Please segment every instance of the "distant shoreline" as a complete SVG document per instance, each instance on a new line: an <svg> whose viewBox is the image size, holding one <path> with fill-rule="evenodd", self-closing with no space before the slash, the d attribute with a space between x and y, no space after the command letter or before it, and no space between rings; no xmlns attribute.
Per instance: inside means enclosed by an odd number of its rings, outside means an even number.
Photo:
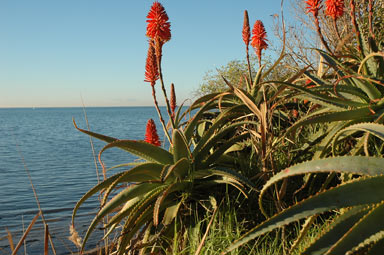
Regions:
<svg viewBox="0 0 384 255"><path fill-rule="evenodd" d="M54 107L50 106L34 107L0 107L0 111L2 109L67 109L86 108L139 108L137 107L143 108L154 107L153 105L150 105L146 106L84 106L86 107L80 106L62 106ZM160 107L166 107L165 105L161 105ZM185 105L184 105L184 107L189 107Z"/></svg>

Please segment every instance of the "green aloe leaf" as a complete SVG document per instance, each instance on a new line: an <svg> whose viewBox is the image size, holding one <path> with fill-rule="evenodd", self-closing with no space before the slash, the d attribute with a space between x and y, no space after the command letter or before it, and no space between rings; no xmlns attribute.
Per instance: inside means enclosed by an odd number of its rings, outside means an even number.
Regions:
<svg viewBox="0 0 384 255"><path fill-rule="evenodd" d="M325 156L329 145L331 144L334 137L341 129L353 124L357 122L355 121L347 121L345 122L337 122L331 123L329 124L327 133L328 133L321 141L318 145L317 148L318 148L314 154L315 155L311 158L313 159L317 159L321 158Z"/></svg>
<svg viewBox="0 0 384 255"><path fill-rule="evenodd" d="M98 139L106 142L109 143L113 142L118 140L119 139L107 136L93 132L78 128L76 123L74 119L73 118L73 123L76 129L82 132Z"/></svg>
<svg viewBox="0 0 384 255"><path fill-rule="evenodd" d="M338 73L340 77L347 77L345 76L351 75L358 76L358 74L354 72L349 68L345 66L340 62L327 53L323 51L319 50L317 50L320 54L331 66L335 68ZM368 82L363 82L359 79L355 78L346 78L343 80L347 82L349 81L353 81L356 85L366 93L370 99L374 100L375 99L381 98L381 94L379 90L372 84ZM343 71L341 70L347 70L348 74Z"/></svg>
<svg viewBox="0 0 384 255"><path fill-rule="evenodd" d="M257 92L258 92L261 87L262 86L258 86L261 80L262 74L263 69L265 68L265 64L261 66L257 72L256 76L255 77L254 82L251 89L250 94L253 96L251 97L256 97Z"/></svg>
<svg viewBox="0 0 384 255"><path fill-rule="evenodd" d="M359 123L347 127L343 129L335 135L334 140L335 141L337 141L338 137L343 133L349 131L353 131L357 130L358 131L362 131L367 132L383 140L384 140L384 126L383 124L373 123Z"/></svg>
<svg viewBox="0 0 384 255"><path fill-rule="evenodd" d="M261 211L265 212L263 208L262 203L263 196L268 189L276 183L286 178L293 176L304 174L322 173L331 172L337 172L344 173L357 174L365 176L374 176L384 174L384 158L371 157L357 156L346 156L342 157L338 157L321 159L313 160L301 163L287 168L275 175L265 183L260 193L259 199L259 203Z"/></svg>
<svg viewBox="0 0 384 255"><path fill-rule="evenodd" d="M346 109L349 107L344 106L340 106L340 104L337 104L319 99L310 95L298 95L293 97L304 100L307 100L315 104L319 104L320 105L324 108L328 108L328 111L341 111Z"/></svg>
<svg viewBox="0 0 384 255"><path fill-rule="evenodd" d="M357 109L344 111L325 113L317 114L309 116L303 118L298 121L287 130L287 133L295 131L298 127L311 124L320 123L332 122L336 121L340 121L361 120L359 121L369 120L375 117L379 113L372 114L371 110L374 111L380 107L375 105L371 107L362 107Z"/></svg>
<svg viewBox="0 0 384 255"><path fill-rule="evenodd" d="M367 57L372 54L370 54L370 49L376 49L377 51L377 47L374 40L371 39L373 38L368 38L368 41L364 40L362 40L362 44L364 52L365 52L363 62L362 60L360 64L361 66L364 62L365 65L362 66L366 67L366 69L368 73L368 75L375 77L377 77L378 73L378 65L374 59L370 57L368 59Z"/></svg>
<svg viewBox="0 0 384 255"><path fill-rule="evenodd" d="M123 220L123 218L127 217L127 219L131 219L133 214L134 215L141 210L145 210L143 208L153 205L155 201L157 196L163 192L167 187L163 185L164 186L159 186L153 189L148 192L134 198L125 203L122 209L111 218L105 226L105 228L109 228L107 235L114 229L114 227Z"/></svg>
<svg viewBox="0 0 384 255"><path fill-rule="evenodd" d="M144 163L140 165L125 172L114 181L106 190L104 194L103 200L101 204L103 206L108 198L109 195L118 184L123 183L134 183L150 181L155 180L160 181L161 179L161 174L163 167L164 166L156 163Z"/></svg>
<svg viewBox="0 0 384 255"><path fill-rule="evenodd" d="M104 181L95 186L86 193L76 204L73 210L72 219L73 224L77 211L81 205L88 199L92 196L101 191L108 188L118 180L122 182L138 182L151 180L159 178L159 171L162 166L158 164L154 163L145 163L133 168L126 172L122 172L114 175L110 177Z"/></svg>
<svg viewBox="0 0 384 255"><path fill-rule="evenodd" d="M197 99L191 106L192 107L201 107L199 106L203 103L205 104L207 102L217 98L218 97L223 93L220 92L215 92L217 93L213 93L206 95L205 95Z"/></svg>
<svg viewBox="0 0 384 255"><path fill-rule="evenodd" d="M212 128L212 132L209 130L199 142L195 148L193 152L194 157L196 161L200 161L207 156L211 149L215 146L228 134L232 132L235 132L238 127L244 125L257 125L257 122L249 121L242 121L230 125L220 130L216 130L217 133L213 135L214 131ZM225 122L221 123L224 124Z"/></svg>
<svg viewBox="0 0 384 255"><path fill-rule="evenodd" d="M369 255L382 255L383 251L384 243L384 239L382 236L382 238L373 244L372 245L369 251Z"/></svg>
<svg viewBox="0 0 384 255"><path fill-rule="evenodd" d="M261 122L262 119L262 113L258 106L255 104L254 99L250 94L236 87L233 87L235 95L239 97L242 101L257 117Z"/></svg>
<svg viewBox="0 0 384 255"><path fill-rule="evenodd" d="M164 214L162 222L165 226L169 225L176 217L180 208L182 201L179 202L166 208Z"/></svg>
<svg viewBox="0 0 384 255"><path fill-rule="evenodd" d="M122 233L120 242L119 243L120 247L118 247L118 254L125 254L127 246L132 239L143 226L153 220L154 199L161 193L161 189L159 193L154 193L148 198L146 202L139 205L136 209L132 210L132 214L128 216L128 218L125 223L122 229L121 233ZM163 202L163 203L160 209L161 211L165 208L175 203L173 202L175 201L167 200Z"/></svg>
<svg viewBox="0 0 384 255"><path fill-rule="evenodd" d="M191 165L190 161L186 158L182 158L174 164L165 169L165 171L163 174L163 176L162 181L166 182L173 181L176 179L174 178L179 178L179 180L183 180L188 174L190 170L190 165Z"/></svg>
<svg viewBox="0 0 384 255"><path fill-rule="evenodd" d="M220 145L212 154L208 156L205 160L196 162L196 166L199 168L207 168L216 162L223 154L229 148L234 144L243 140L247 138L249 138L250 134L248 133L243 133L245 134L237 135Z"/></svg>
<svg viewBox="0 0 384 255"><path fill-rule="evenodd" d="M214 119L213 123L209 128L208 130L203 133L201 138L198 142L198 143L194 149L193 155L196 155L196 152L199 152L202 147L204 146L209 139L214 138L213 134L219 129L225 125L231 120L244 113L244 110L245 106L243 105L236 105L233 107L231 107L220 114Z"/></svg>
<svg viewBox="0 0 384 255"><path fill-rule="evenodd" d="M117 252L118 255L122 255L126 254L128 244L137 232L138 231L142 228L145 223L149 222L152 217L153 213L153 204L150 204L152 205L146 207L141 211L137 211L137 213L131 218L135 218L135 225L132 226L132 222L131 221L127 221L122 230L122 235L121 233L120 239L118 243Z"/></svg>
<svg viewBox="0 0 384 255"><path fill-rule="evenodd" d="M189 141L191 138L196 127L198 123L198 122L205 112L211 108L213 104L213 101L210 101L206 102L192 118L187 124L184 130L184 134L187 141Z"/></svg>
<svg viewBox="0 0 384 255"><path fill-rule="evenodd" d="M255 77L254 82L253 86L252 84L252 89L256 87L256 84L257 86L260 82L262 76L262 72L265 67L265 64L263 64L258 70Z"/></svg>
<svg viewBox="0 0 384 255"><path fill-rule="evenodd" d="M324 233L308 247L303 251L303 254L314 255L323 255L342 237L369 211L369 207L365 206L357 206L350 209L339 216L331 222L330 226L328 226L328 231Z"/></svg>
<svg viewBox="0 0 384 255"><path fill-rule="evenodd" d="M278 81L274 82L286 86L292 88L305 93L315 98L320 100L343 108L354 107L359 107L366 106L366 103L359 102L355 102L350 100L346 100L334 97L330 97L326 95L318 93L314 90L306 88L302 86L299 86L294 84L283 82Z"/></svg>
<svg viewBox="0 0 384 255"><path fill-rule="evenodd" d="M365 176L375 176L379 175L384 174L384 158L373 157L355 156L345 156L341 157L337 157L321 159L314 160L301 163L289 167L275 175L264 185L259 198L260 205L265 192L272 186L279 181L289 177L304 174L313 173L336 172L349 173L353 174L357 174Z"/></svg>
<svg viewBox="0 0 384 255"><path fill-rule="evenodd" d="M361 99L363 101L361 102L369 103L370 101L369 97L363 92L360 88L349 85L339 85L335 86L330 84L329 82L314 75L309 72L305 72L305 75L316 84L321 85L316 87L310 88L310 90L318 92L327 92L336 93L336 95L339 95L345 93L356 96L356 97Z"/></svg>
<svg viewBox="0 0 384 255"><path fill-rule="evenodd" d="M361 102L368 103L370 102L370 100L362 90L356 87L348 86L344 85L340 86L327 85L323 85L325 86L321 86L310 88L310 90L317 92L328 92L334 94L336 95L334 96L344 96L348 94L355 97L356 98L360 99Z"/></svg>
<svg viewBox="0 0 384 255"><path fill-rule="evenodd" d="M181 159L184 158L190 158L191 153L189 149L188 144L183 135L179 130L175 129L173 132L173 136L172 140L173 144L172 150L173 154L173 158L174 162L176 162Z"/></svg>
<svg viewBox="0 0 384 255"><path fill-rule="evenodd" d="M221 168L217 167L215 168L200 170L196 171L194 177L198 179L201 178L206 178L209 176L214 176L214 175L228 178L233 179L248 186L250 188L256 190L256 188L255 184L250 181L249 179L235 171L231 169L220 167Z"/></svg>
<svg viewBox="0 0 384 255"><path fill-rule="evenodd" d="M307 217L335 209L362 205L366 205L379 203L384 200L384 176L378 176L369 178L359 179L339 186L318 194L305 200L300 202L278 214L267 220L251 230L225 250L222 254L225 254L235 249L253 239L272 230Z"/></svg>
<svg viewBox="0 0 384 255"><path fill-rule="evenodd" d="M368 245L370 243L375 241L375 235L380 232L384 230L384 223L383 219L384 215L384 204L383 201L380 205L374 208L367 214L354 226L348 232L345 236L341 239L329 250L328 254L344 254L349 251L356 247L361 243L362 246Z"/></svg>
<svg viewBox="0 0 384 255"><path fill-rule="evenodd" d="M112 212L119 206L127 202L132 199L139 197L159 187L164 185L157 183L144 183L139 185L127 188L118 194L109 201L98 213L89 226L83 241L82 250L83 250L85 245L91 234L94 230L97 225L102 219L103 217Z"/></svg>
<svg viewBox="0 0 384 255"><path fill-rule="evenodd" d="M185 103L184 101L178 108L175 115L174 120L175 118L175 126L178 127L179 127L181 122L182 122L182 119L183 115L181 115L181 112L184 106L184 102Z"/></svg>
<svg viewBox="0 0 384 255"><path fill-rule="evenodd" d="M170 185L163 191L162 190L162 194L158 196L156 201L155 203L153 215L153 222L154 226L158 226L159 220L160 208L164 208L163 204L164 204L169 195L173 193L178 191L187 192L187 191L191 185L191 182L187 181L182 181L184 182L180 182L174 183ZM174 199L173 198L169 201L173 201Z"/></svg>
<svg viewBox="0 0 384 255"><path fill-rule="evenodd" d="M127 151L145 160L156 163L165 164L173 164L173 158L172 154L160 147L147 143L143 141L129 140L118 140L108 144L99 152L100 156L105 150L116 147Z"/></svg>

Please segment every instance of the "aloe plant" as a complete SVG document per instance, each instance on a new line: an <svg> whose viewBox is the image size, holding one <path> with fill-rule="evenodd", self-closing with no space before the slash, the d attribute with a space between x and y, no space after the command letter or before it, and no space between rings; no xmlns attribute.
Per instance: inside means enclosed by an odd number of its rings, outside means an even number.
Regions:
<svg viewBox="0 0 384 255"><path fill-rule="evenodd" d="M263 211L263 205L262 201L265 193L276 183L284 179L295 175L336 171L342 173L361 175L362 177L347 182L323 192L321 192L286 209L280 213L270 218L251 230L222 253L223 254L235 249L248 241L275 229L308 217L332 210L339 210L339 215L332 223L329 227L329 231L322 234L322 236L307 248L304 254L344 254L349 251L353 252L368 244L370 249L380 244L379 242L384 236L384 226L381 219L384 215L383 205L384 199L384 168L383 170L384 159L375 157L349 156L308 161L288 168L277 174L266 183L261 192L259 199L259 204ZM344 208L348 209L340 211Z"/></svg>
<svg viewBox="0 0 384 255"><path fill-rule="evenodd" d="M205 200L212 194L206 192L219 184L230 185L237 189L247 197L248 189L255 189L254 184L231 167L231 160L223 160L231 157L225 152L234 145L249 137L249 133L245 132L230 138L225 138L228 134L233 133L245 124L254 125L252 121L227 122L233 114L234 108L220 114L212 122L210 128L203 132L199 140L195 145L189 142L197 127L203 111L198 111L190 122L186 124L184 130L174 129L172 135L172 145L168 150L142 141L122 140L106 136L78 128L78 130L91 136L106 141L107 145L99 153L100 163L104 152L111 148L120 148L144 160L131 169L114 175L94 187L82 197L75 207L73 213L73 223L74 225L78 208L90 197L100 192L104 192L101 208L90 225L83 241L82 248L98 225L102 222L103 218L110 214L109 220L103 226L109 234L117 228L122 227L117 249L119 255L129 250L139 249L147 246L156 247L155 243L164 242L167 230L172 230L171 225L182 231L183 226L176 223L177 218L188 213L189 209L194 205L198 205L200 200ZM123 184L127 186L115 196L109 197ZM147 236L144 241L140 241L143 236ZM209 108L209 103L204 109Z"/></svg>
<svg viewBox="0 0 384 255"><path fill-rule="evenodd" d="M328 230L322 233L302 254L359 254L365 252L372 254L381 254L379 247L383 245L384 227L381 219L384 215L383 205L384 199L383 141L384 127L382 120L384 112L383 68L384 58L381 47L382 42L376 42L371 32L366 39L360 31L354 15L354 1L350 1L352 9L351 15L356 35L357 51L345 52L340 56L335 55L328 47L326 51L317 50L327 70L323 74L316 75L310 71L304 71L304 79L308 79L315 87L304 87L300 79L293 82L277 81L273 83L295 90L287 98L292 97L312 101L313 104L308 107L309 111L288 129L286 135L299 135L302 130L310 126L317 128L318 135L312 141L313 160L289 167L281 171L268 180L262 189L259 198L260 209L268 219L252 229L236 242L222 252L224 254L257 237L300 220L307 219L302 232L290 250L293 253L303 234L316 215L326 212L333 211L337 213L335 219L328 225ZM309 176L329 173L327 180L319 185L319 192L270 217L264 203L265 195L278 184L297 175L303 175L307 177L304 181L308 184ZM327 190L330 180L336 176L340 177L336 186ZM309 12L318 10L319 6L313 5ZM316 3L313 1L306 1L308 5Z"/></svg>

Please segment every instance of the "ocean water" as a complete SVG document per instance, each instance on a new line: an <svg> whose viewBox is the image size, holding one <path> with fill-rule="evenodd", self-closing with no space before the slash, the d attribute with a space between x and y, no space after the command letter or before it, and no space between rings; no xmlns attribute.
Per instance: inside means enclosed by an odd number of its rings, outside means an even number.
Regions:
<svg viewBox="0 0 384 255"><path fill-rule="evenodd" d="M15 245L22 235L23 227L26 228L38 210L26 169L28 169L50 231L57 254L70 254L78 251L68 239L72 210L78 200L91 188L98 183L94 158L92 152L89 136L76 130L72 122L72 117L76 120L78 127L86 129L85 115L82 108L25 108L21 109L0 109L0 254L6 254L10 253L7 237L7 229L11 232ZM163 139L163 133L154 107L117 107L99 108L85 108L91 131L122 139L143 140L148 119L153 118L156 122L159 135ZM83 205L79 211L75 222L75 226L81 236L84 236L87 226L98 209L98 199L94 197ZM43 227L40 218L26 240L26 246L27 254L42 254L44 235ZM110 149L103 154L103 160L107 167L136 160L134 156L118 149ZM100 243L102 231L94 234L88 243L87 248L93 248ZM106 144L101 141L93 139L96 154ZM24 254L23 246L18 254ZM110 172L109 176L117 172Z"/></svg>

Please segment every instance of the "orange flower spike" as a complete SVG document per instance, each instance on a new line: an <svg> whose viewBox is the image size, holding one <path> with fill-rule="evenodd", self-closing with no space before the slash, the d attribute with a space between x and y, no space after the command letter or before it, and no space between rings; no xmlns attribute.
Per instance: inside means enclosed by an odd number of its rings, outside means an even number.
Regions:
<svg viewBox="0 0 384 255"><path fill-rule="evenodd" d="M311 12L314 16L314 17L318 17L319 10L321 9L321 4L322 0L307 0L305 3L307 4L306 9L307 9L307 13Z"/></svg>
<svg viewBox="0 0 384 255"><path fill-rule="evenodd" d="M171 83L171 90L170 101L170 105L172 112L172 117L174 117L176 106L176 97L174 85L175 84Z"/></svg>
<svg viewBox="0 0 384 255"><path fill-rule="evenodd" d="M263 49L267 49L268 45L266 42L267 41L266 36L267 35L263 24L262 21L258 20L257 20L254 25L252 32L253 36L252 37L251 45L255 48L255 51L258 57L259 61L259 65L261 65L261 53Z"/></svg>
<svg viewBox="0 0 384 255"><path fill-rule="evenodd" d="M248 46L250 42L250 30L248 14L247 10L245 10L244 13L244 20L243 24L242 37L248 51Z"/></svg>
<svg viewBox="0 0 384 255"><path fill-rule="evenodd" d="M344 14L344 0L326 0L325 4L326 8L326 11L325 11L328 16L332 17L332 19L336 20Z"/></svg>
<svg viewBox="0 0 384 255"><path fill-rule="evenodd" d="M313 84L312 80L308 79L307 79L305 82L305 87L309 89L317 86L314 84ZM303 102L304 104L308 104L306 103L310 102L306 99L304 99Z"/></svg>
<svg viewBox="0 0 384 255"><path fill-rule="evenodd" d="M158 137L156 126L153 120L154 119L149 119L146 126L146 130L145 137L144 141L148 143L156 146L160 146L161 144L160 140L159 139L159 135Z"/></svg>
<svg viewBox="0 0 384 255"><path fill-rule="evenodd" d="M295 109L294 108L291 112L291 113L293 117L293 118L297 118L298 116L298 111Z"/></svg>
<svg viewBox="0 0 384 255"><path fill-rule="evenodd" d="M164 8L159 2L155 1L152 5L149 12L147 16L147 31L146 35L151 38L151 39L156 40L157 38L161 40L163 43L168 41L171 39L170 22L168 22L168 16Z"/></svg>
<svg viewBox="0 0 384 255"><path fill-rule="evenodd" d="M153 44L153 43L150 42L147 56L145 70L145 82L150 82L152 87L153 86L154 86L156 82L159 78L159 74L158 69L156 58L155 51Z"/></svg>

